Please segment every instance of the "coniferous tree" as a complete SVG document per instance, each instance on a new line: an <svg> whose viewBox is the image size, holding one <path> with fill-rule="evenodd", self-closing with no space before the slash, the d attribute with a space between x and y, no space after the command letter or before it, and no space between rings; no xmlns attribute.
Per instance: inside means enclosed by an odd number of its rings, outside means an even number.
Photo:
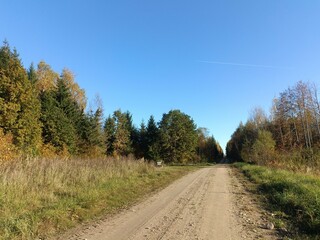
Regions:
<svg viewBox="0 0 320 240"><path fill-rule="evenodd" d="M41 94L42 109L41 120L43 124L43 137L45 144L50 144L54 146L58 151L62 151L66 148L71 153L76 153L76 130L72 121L68 118L66 114L60 106L56 95L57 93L53 91L49 91Z"/></svg>
<svg viewBox="0 0 320 240"><path fill-rule="evenodd" d="M106 120L105 123L104 128L106 147L106 151L108 155L112 155L118 157L127 155L131 153L132 153L132 149L130 137L130 133L128 121L128 117L127 113L122 113L121 110L114 111L112 118L110 115Z"/></svg>
<svg viewBox="0 0 320 240"><path fill-rule="evenodd" d="M36 71L34 67L34 65L32 62L28 70L28 78L29 80L32 84L34 86L37 80L37 76Z"/></svg>
<svg viewBox="0 0 320 240"><path fill-rule="evenodd" d="M132 114L128 111L124 113L124 114L127 120L127 127L129 134L130 142L129 140L128 147L128 153L135 153L133 154L137 157L140 157L139 148L140 148L139 144L139 130L135 127L133 123Z"/></svg>
<svg viewBox="0 0 320 240"><path fill-rule="evenodd" d="M64 133L64 137L67 141L64 143L67 145L69 152L73 154L77 152L78 148L77 147L78 133L81 129L77 129L79 118L81 114L76 103L72 98L70 90L62 78L57 80L57 89L55 93L56 100L58 105L57 106L61 111L60 117L65 119L65 124L59 124L60 130Z"/></svg>
<svg viewBox="0 0 320 240"><path fill-rule="evenodd" d="M146 158L150 160L159 160L160 158L160 147L159 130L155 121L154 117L151 115L148 121L146 131L146 137L147 151Z"/></svg>
<svg viewBox="0 0 320 240"><path fill-rule="evenodd" d="M80 146L79 151L83 154L88 155L92 157L98 157L104 154L105 153L104 148L104 135L102 123L102 109L98 108L95 112L91 111L83 116L82 119L81 123Z"/></svg>
<svg viewBox="0 0 320 240"><path fill-rule="evenodd" d="M40 113L40 104L37 97L34 93L32 83L28 80L28 76L26 71L23 67L16 50L12 51L11 50L8 43L4 41L4 45L0 49L0 127L3 129L4 133L12 133L14 142L25 154L37 154L41 144L41 126L39 121Z"/></svg>
<svg viewBox="0 0 320 240"><path fill-rule="evenodd" d="M139 133L139 153L138 157L146 157L147 155L148 150L147 137L147 130L144 122L142 121L140 126Z"/></svg>
<svg viewBox="0 0 320 240"><path fill-rule="evenodd" d="M113 155L114 149L115 134L116 126L115 119L109 115L105 122L104 127L104 133L106 152L107 155Z"/></svg>
<svg viewBox="0 0 320 240"><path fill-rule="evenodd" d="M46 144L50 144L56 147L57 151L61 151L66 148L69 153L73 154L77 153L79 141L79 137L81 136L81 129L77 129L78 123L81 122L81 117L82 115L78 108L76 103L73 100L71 96L70 91L63 80L64 79L58 79L55 88L50 90L45 90L40 93L42 109L41 120L43 124L43 139Z"/></svg>
<svg viewBox="0 0 320 240"><path fill-rule="evenodd" d="M121 110L118 110L114 112L113 116L115 124L115 130L113 147L114 149L114 155L118 157L121 156L128 155L131 151L131 146L130 133L128 121L128 117L127 113L122 113Z"/></svg>

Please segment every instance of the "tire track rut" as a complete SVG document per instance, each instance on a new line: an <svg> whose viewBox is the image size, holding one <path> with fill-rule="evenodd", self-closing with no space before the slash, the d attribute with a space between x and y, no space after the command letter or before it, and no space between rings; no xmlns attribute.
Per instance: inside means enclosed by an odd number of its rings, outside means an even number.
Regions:
<svg viewBox="0 0 320 240"><path fill-rule="evenodd" d="M208 239L224 240L233 239L231 240L246 239L246 228L239 220L237 199L231 179L232 173L228 165L216 165L218 166L204 168L189 174L178 180L169 186L148 199L127 210L115 216L108 218L86 228L73 233L71 236L57 239L80 240L119 240L123 239L138 240L201 240L210 240ZM262 239L275 239L266 234Z"/></svg>

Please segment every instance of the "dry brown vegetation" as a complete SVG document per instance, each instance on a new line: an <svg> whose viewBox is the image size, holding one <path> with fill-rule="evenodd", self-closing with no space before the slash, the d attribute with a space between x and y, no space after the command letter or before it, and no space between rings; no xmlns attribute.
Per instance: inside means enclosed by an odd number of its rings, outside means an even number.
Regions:
<svg viewBox="0 0 320 240"><path fill-rule="evenodd" d="M156 189L164 186L187 171L187 169L168 168L158 169L146 162L125 158L117 160L108 158L100 159L60 159L23 159L1 163L0 170L0 239L27 239L46 238L71 227L79 223L100 215L113 212L134 202L138 199Z"/></svg>

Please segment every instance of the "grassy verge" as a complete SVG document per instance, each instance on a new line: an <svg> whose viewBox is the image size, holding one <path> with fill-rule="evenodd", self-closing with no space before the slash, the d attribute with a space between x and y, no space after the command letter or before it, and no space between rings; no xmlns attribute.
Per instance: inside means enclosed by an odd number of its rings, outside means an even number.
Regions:
<svg viewBox="0 0 320 240"><path fill-rule="evenodd" d="M79 223L107 214L113 213L134 203L139 199L164 186L195 168L191 167L172 167L156 168L144 162L124 159L116 160L109 159L81 160L61 160L57 159L49 160L33 159L0 165L0 239L45 239L74 226Z"/></svg>
<svg viewBox="0 0 320 240"><path fill-rule="evenodd" d="M235 164L236 167L240 168L249 179L258 185L258 190L265 195L268 200L269 207L280 215L288 220L295 229L294 230L295 234L299 234L301 237L296 236L303 239L320 239L320 178L307 175L294 173L289 171L270 169L270 168L253 165L243 164Z"/></svg>

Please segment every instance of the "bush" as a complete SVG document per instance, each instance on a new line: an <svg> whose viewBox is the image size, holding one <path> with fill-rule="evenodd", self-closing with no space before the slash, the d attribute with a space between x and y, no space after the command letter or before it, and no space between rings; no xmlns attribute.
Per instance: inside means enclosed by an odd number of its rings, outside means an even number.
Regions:
<svg viewBox="0 0 320 240"><path fill-rule="evenodd" d="M18 152L14 144L13 143L13 136L10 134L4 134L3 129L0 128L0 162L3 161L8 161L14 159L18 157Z"/></svg>

